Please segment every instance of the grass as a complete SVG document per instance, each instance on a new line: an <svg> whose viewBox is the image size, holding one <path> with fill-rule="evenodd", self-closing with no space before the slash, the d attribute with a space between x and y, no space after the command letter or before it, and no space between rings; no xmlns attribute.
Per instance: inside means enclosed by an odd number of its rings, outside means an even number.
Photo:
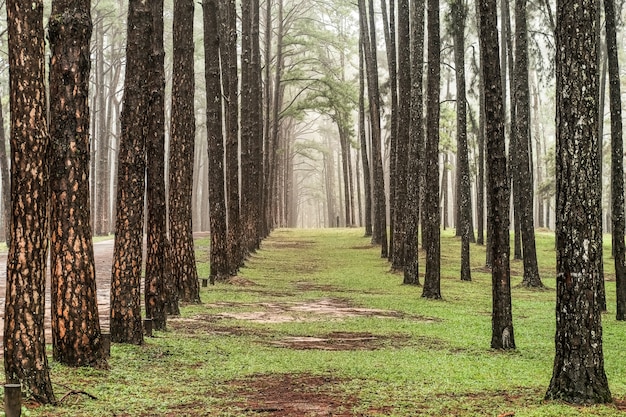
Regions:
<svg viewBox="0 0 626 417"><path fill-rule="evenodd" d="M518 287L523 267L520 261L512 261L514 327L517 350L513 352L494 351L489 348L491 333L491 276L483 271L485 248L472 244L472 282L460 282L460 243L449 230L442 233L442 301L421 299L421 288L401 285L402 275L390 272L389 265L358 229L300 230L278 229L248 261L239 276L256 286L240 286L222 283L202 290L202 304L183 307L181 319L170 320L170 329L146 340L144 346L113 345L110 370L72 369L52 362L51 374L58 398L70 389L88 392L99 399L93 401L82 395L70 395L57 407L27 407L23 416L190 416L299 415L264 413L246 403L246 396L232 386L234 381L266 375L311 375L334 379L334 390L350 396L343 415L436 416L495 416L514 411L515 416L623 416L617 405L580 407L542 400L551 376L554 353L555 260L553 234L540 232L537 237L540 268L547 291L533 291ZM614 320L615 282L606 282L608 313L603 316L606 371L616 405L626 397L626 365L622 353L625 340L625 325ZM299 350L271 345L287 336L323 336L335 332L356 332L389 337L377 350ZM397 312L397 317L370 315L336 318L288 309L320 300L334 300L349 306ZM305 320L270 323L259 323L218 316L222 313L276 312ZM199 270L208 272L208 237L195 241ZM608 278L613 274L612 260L607 254L605 271Z"/></svg>

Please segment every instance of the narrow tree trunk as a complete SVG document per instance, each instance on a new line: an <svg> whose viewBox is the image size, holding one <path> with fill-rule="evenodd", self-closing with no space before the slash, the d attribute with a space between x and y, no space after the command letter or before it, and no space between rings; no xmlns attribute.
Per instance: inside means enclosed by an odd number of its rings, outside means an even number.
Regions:
<svg viewBox="0 0 626 417"><path fill-rule="evenodd" d="M524 271L522 285L528 287L543 287L539 274L535 241L533 206L533 190L530 151L531 144L530 125L530 96L528 66L527 28L526 17L526 0L516 0L515 11L516 42L515 89L516 117L515 130L513 138L516 149L515 153L517 160L516 168L517 186L517 191L519 198L519 205L517 210L519 214L519 221L522 238Z"/></svg>
<svg viewBox="0 0 626 417"><path fill-rule="evenodd" d="M612 208L611 212L613 256L614 256L616 281L616 320L626 320L626 249L624 241L624 236L626 225L624 209L623 139L622 133L621 96L616 25L616 14L614 0L604 0L604 6L606 21L606 34L609 76L609 88L611 120L611 184Z"/></svg>
<svg viewBox="0 0 626 417"><path fill-rule="evenodd" d="M456 99L457 117L457 183L458 209L459 215L457 229L461 231L461 280L471 281L470 258L470 237L472 217L471 212L471 202L470 198L471 190L469 164L468 158L465 75L465 61L464 57L465 49L465 25L466 11L464 3L459 0L454 0L451 6L451 12L454 23L453 28L455 65L456 75L456 87L457 95Z"/></svg>
<svg viewBox="0 0 626 417"><path fill-rule="evenodd" d="M421 158L420 151L423 145L424 137L423 126L423 71L424 27L424 0L415 0L410 3L411 57L411 95L407 174L406 231L404 244L405 248L404 284L419 285L418 236L420 196L420 172Z"/></svg>
<svg viewBox="0 0 626 417"><path fill-rule="evenodd" d="M4 126L4 111L0 103L0 170L2 193L2 203L5 239L8 248L10 249L11 245L11 188L9 175L9 163L7 155L7 141Z"/></svg>
<svg viewBox="0 0 626 417"><path fill-rule="evenodd" d="M426 268L422 297L437 299L441 298L440 285L440 222L441 216L439 202L438 178L439 174L439 149L440 83L440 39L439 0L427 0L427 7L428 49L427 56L428 64L426 110L426 137L425 148L422 166L425 172L425 185L423 207L423 226L422 239L426 254Z"/></svg>
<svg viewBox="0 0 626 417"><path fill-rule="evenodd" d="M360 152L363 168L364 192L364 218L365 236L372 236L373 231L372 226L372 194L370 166L368 158L368 152L367 139L365 129L365 72L363 31L361 30L359 44L359 122L359 130Z"/></svg>

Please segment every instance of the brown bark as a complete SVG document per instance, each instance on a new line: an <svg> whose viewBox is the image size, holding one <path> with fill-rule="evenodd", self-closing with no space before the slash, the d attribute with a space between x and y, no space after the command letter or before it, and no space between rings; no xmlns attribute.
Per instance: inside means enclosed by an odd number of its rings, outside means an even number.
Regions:
<svg viewBox="0 0 626 417"><path fill-rule="evenodd" d="M612 402L604 367L599 282L602 276L597 260L602 256L601 188L598 127L599 121L598 19L599 3L593 0L566 2L559 0L557 4L556 55L556 209L557 290L556 313L555 356L552 378L546 394L546 399L554 399L578 404Z"/></svg>
<svg viewBox="0 0 626 417"><path fill-rule="evenodd" d="M193 191L193 168L196 125L195 124L194 95L195 82L194 77L194 60L193 27L189 22L193 22L194 10L194 0L175 0L174 7L173 38L173 74L171 112L169 175L170 180L169 193L169 225L172 274L170 278L175 284L181 301L196 303L200 302L199 283L194 250L191 203Z"/></svg>
<svg viewBox="0 0 626 417"><path fill-rule="evenodd" d="M491 234L487 249L491 253L492 275L492 332L491 347L495 349L515 349L512 315L510 279L509 240L509 180L507 174L507 162L505 150L504 123L504 102L500 71L500 63L498 55L498 38L495 0L481 0L479 4L481 48L481 61L485 90L485 125L488 179L487 184L489 204L487 216Z"/></svg>
<svg viewBox="0 0 626 417"><path fill-rule="evenodd" d="M152 46L152 16L150 5L140 0L130 0L128 14L127 53L123 105L121 116L121 134L118 156L117 208L111 290L111 315L110 328L112 342L139 344L143 343L143 327L141 313L140 283L142 270L146 155L146 138L149 120L147 74L149 69Z"/></svg>
<svg viewBox="0 0 626 417"><path fill-rule="evenodd" d="M170 278L165 275L166 252L166 211L165 188L165 81L163 37L163 0L151 0L152 31L150 55L150 65L148 75L148 129L146 142L147 168L147 186L146 190L147 206L147 242L145 282L144 292L146 317L152 319L153 330L166 330L165 291L165 281Z"/></svg>
<svg viewBox="0 0 626 417"><path fill-rule="evenodd" d="M222 134L222 112L220 80L218 21L218 8L216 0L204 0L203 5L204 36L205 65L207 108L207 123L208 143L210 222L211 235L210 262L210 281L225 280L229 276L228 257L228 247L226 239L227 228L226 219L226 204L224 188L225 175L224 170L224 142Z"/></svg>
<svg viewBox="0 0 626 417"><path fill-rule="evenodd" d="M48 242L48 224L47 219L49 175L47 160L49 145L49 136L46 124L46 104L43 15L43 2L35 0L28 4L33 7L22 8L22 2L11 0L6 1L8 30L11 132L11 186L12 202L11 245L7 260L7 272L4 335L4 358L6 381L12 383L21 383L37 402L54 404L55 400L50 379L45 346L44 326L46 257Z"/></svg>
<svg viewBox="0 0 626 417"><path fill-rule="evenodd" d="M90 123L88 102L89 90L90 54L89 46L92 29L89 0L73 1L54 0L52 4L52 13L49 22L48 32L51 48L50 75L50 103L51 167L50 178L51 264L52 334L54 359L69 366L107 366L102 346L98 309L90 211L89 186L89 164L90 160L89 127Z"/></svg>

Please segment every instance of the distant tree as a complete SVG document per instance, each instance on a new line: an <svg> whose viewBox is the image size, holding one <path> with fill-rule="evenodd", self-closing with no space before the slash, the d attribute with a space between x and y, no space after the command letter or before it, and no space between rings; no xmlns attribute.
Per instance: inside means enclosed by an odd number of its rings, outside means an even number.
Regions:
<svg viewBox="0 0 626 417"><path fill-rule="evenodd" d="M409 136L407 166L407 178L406 229L404 245L405 249L404 284L419 285L418 236L420 193L420 152L422 148L424 139L423 124L423 90L424 20L424 0L417 0L410 3L410 18L411 82L410 129Z"/></svg>
<svg viewBox="0 0 626 417"><path fill-rule="evenodd" d="M364 225L366 237L371 237L373 232L372 225L372 192L370 166L368 155L367 137L365 129L365 74L365 65L363 47L364 49L363 33L361 32L359 38L359 93L358 112L359 116L358 125L358 131L360 146L360 151L363 168L364 192Z"/></svg>
<svg viewBox="0 0 626 417"><path fill-rule="evenodd" d="M378 83L378 69L375 44L376 35L373 13L373 0L359 0L360 32L363 45L367 82L370 119L370 125L372 164L372 190L373 212L373 225L372 244L381 244L381 256L386 258L388 254L388 247L386 227L386 207L382 166L380 112L380 101ZM369 14L367 10L369 5Z"/></svg>
<svg viewBox="0 0 626 417"><path fill-rule="evenodd" d="M491 347L495 349L515 349L515 343L512 320L511 290L510 285L509 198L509 181L507 175L507 162L505 150L503 102L504 103L500 69L496 8L495 0L480 0L479 5L479 35L481 39L481 62L485 90L485 133L487 140L487 164L488 178L487 185L489 202L487 218L490 225L491 238L487 250L491 253L493 306L492 310L492 334Z"/></svg>
<svg viewBox="0 0 626 417"><path fill-rule="evenodd" d="M604 0L604 6L606 23L605 27L608 57L610 110L611 116L611 145L612 149L611 168L611 193L612 203L611 208L612 230L612 245L615 264L616 286L616 320L626 320L626 249L624 241L624 235L626 227L624 203L624 175L622 126L620 81L616 27L616 14L614 0Z"/></svg>
<svg viewBox="0 0 626 417"><path fill-rule="evenodd" d="M559 0L557 4L556 53L556 218L557 285L555 355L552 378L545 397L577 404L612 402L604 366L602 339L601 309L599 293L601 274L597 261L602 253L601 182L598 156L599 134L598 130L599 116L598 26L599 2L592 0L570 3Z"/></svg>
<svg viewBox="0 0 626 417"><path fill-rule="evenodd" d="M222 124L221 81L219 58L218 8L216 0L203 0L204 42L207 109L207 122L209 169L209 189L211 241L210 250L210 280L213 282L226 279L229 275L229 266L228 247L226 239L227 224L226 219L226 204L224 188L224 142L222 132Z"/></svg>
<svg viewBox="0 0 626 417"><path fill-rule="evenodd" d="M426 252L426 269L422 297L437 299L441 298L440 283L440 224L441 216L439 202L439 135L440 97L440 39L439 0L427 0L427 7L427 59L428 63L426 105L426 136L422 166L425 174L425 184L422 215L422 243Z"/></svg>
<svg viewBox="0 0 626 417"><path fill-rule="evenodd" d="M173 71L171 113L169 171L169 229L170 233L172 280L182 301L196 303L200 301L198 276L195 259L193 236L191 203L193 191L193 170L195 135L196 128L195 123L194 96L194 65L193 25L194 7L194 0L174 0L173 42Z"/></svg>
<svg viewBox="0 0 626 417"><path fill-rule="evenodd" d="M7 247L10 248L11 244L11 192L9 176L9 159L7 155L7 139L4 127L4 110L0 103L0 170L2 193L1 197L3 222L4 222L4 231Z"/></svg>
<svg viewBox="0 0 626 417"><path fill-rule="evenodd" d="M381 4L380 8L382 17L382 24L385 43L385 50L387 57L387 62L390 99L389 108L390 108L389 129L389 199L390 203L389 207L390 219L389 252L389 259L392 263L393 269L398 269L401 262L400 255L402 248L394 249L394 245L401 242L393 238L397 229L402 235L402 213L396 213L396 205L401 202L396 201L396 189L403 186L397 182L401 179L397 171L398 169L398 128L399 114L398 79L398 59L396 35L395 13L395 0L389 0L389 10L387 10L387 0L381 0ZM399 215L400 219L398 227L395 223Z"/></svg>
<svg viewBox="0 0 626 417"><path fill-rule="evenodd" d="M9 76L10 88L11 190L12 200L11 244L7 260L7 270L4 324L4 359L6 382L21 383L36 401L46 404L56 403L50 378L45 345L44 315L46 279L46 260L48 245L48 203L49 173L47 161L49 146L49 137L46 119L45 57L43 19L43 1L34 0L24 7L21 1L7 0Z"/></svg>
<svg viewBox="0 0 626 417"><path fill-rule="evenodd" d="M461 280L471 281L470 258L470 242L474 236L471 227L472 218L471 213L471 193L470 174L468 156L467 131L467 116L465 77L465 22L467 11L467 6L463 0L454 0L451 4L452 28L454 43L454 50L457 98L456 96L457 135L457 179L458 213L457 234L461 236Z"/></svg>
<svg viewBox="0 0 626 417"><path fill-rule="evenodd" d="M125 76L123 104L121 116L121 134L118 157L117 201L114 253L112 270L110 328L112 342L143 344L143 326L141 314L141 299L140 288L142 267L146 161L146 138L149 120L148 93L148 75L152 45L152 16L150 4L142 0L129 0L127 43L126 54L127 58Z"/></svg>
<svg viewBox="0 0 626 417"><path fill-rule="evenodd" d="M522 285L528 287L543 287L539 274L535 241L533 202L532 164L530 157L531 142L530 137L530 93L528 67L528 42L526 14L526 0L516 0L515 5L515 52L516 57L515 70L515 115L516 119L511 137L515 147L516 173L513 177L515 187L519 197L518 205L516 209L519 213L518 221L522 240L522 248L524 269Z"/></svg>
<svg viewBox="0 0 626 417"><path fill-rule="evenodd" d="M107 363L102 350L101 330L99 322L91 222L90 224L89 168L90 155L89 128L90 122L88 100L90 61L90 40L92 29L89 0L74 1L53 0L48 29L51 50L50 73L50 159L51 282L53 355L56 361L72 366L103 366Z"/></svg>

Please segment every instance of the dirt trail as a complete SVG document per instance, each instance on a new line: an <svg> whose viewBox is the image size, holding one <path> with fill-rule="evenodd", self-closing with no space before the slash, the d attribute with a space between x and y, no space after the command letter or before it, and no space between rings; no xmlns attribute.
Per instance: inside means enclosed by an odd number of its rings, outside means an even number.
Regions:
<svg viewBox="0 0 626 417"><path fill-rule="evenodd" d="M112 262L114 241L113 239L94 243L94 255L96 274L97 295L100 321L102 329L109 329L109 313L110 291L111 268ZM4 329L4 314L6 287L6 275L7 269L6 265L7 257L7 252L0 253L0 343L3 339ZM45 320L46 328L46 342L51 344L50 313L50 307L51 303L49 273L48 278L46 296L46 316ZM0 346L0 356L3 356L3 350Z"/></svg>

